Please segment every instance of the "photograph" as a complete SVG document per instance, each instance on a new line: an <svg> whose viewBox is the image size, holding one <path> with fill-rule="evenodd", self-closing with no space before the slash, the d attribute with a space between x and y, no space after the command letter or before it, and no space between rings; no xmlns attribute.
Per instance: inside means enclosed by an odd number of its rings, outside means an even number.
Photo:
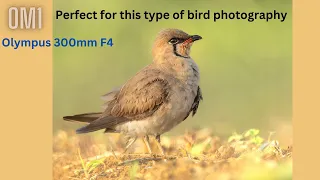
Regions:
<svg viewBox="0 0 320 180"><path fill-rule="evenodd" d="M53 37L51 42L53 61L52 164L52 175L54 180L84 179L89 180L203 180L292 180L292 171L293 127L292 122L292 1L258 0L230 1L214 0L182 1L178 0L144 1L104 0L88 1L72 1L54 0L53 5Z"/></svg>

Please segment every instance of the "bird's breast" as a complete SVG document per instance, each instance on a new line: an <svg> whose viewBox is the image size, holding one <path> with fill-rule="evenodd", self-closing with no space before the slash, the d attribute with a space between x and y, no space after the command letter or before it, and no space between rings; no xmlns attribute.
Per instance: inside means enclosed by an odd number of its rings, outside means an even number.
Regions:
<svg viewBox="0 0 320 180"><path fill-rule="evenodd" d="M190 59L184 59L182 63L184 63L183 65L177 73L176 79L177 79L171 86L170 102L173 110L176 114L177 118L181 118L181 116L183 120L184 118L191 108L195 98L196 97L200 79L198 66L196 64L193 60L194 59L188 58Z"/></svg>

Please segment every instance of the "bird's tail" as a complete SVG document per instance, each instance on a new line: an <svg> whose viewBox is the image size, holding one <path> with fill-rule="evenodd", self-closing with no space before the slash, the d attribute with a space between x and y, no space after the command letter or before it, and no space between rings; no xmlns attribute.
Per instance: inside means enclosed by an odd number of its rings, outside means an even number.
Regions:
<svg viewBox="0 0 320 180"><path fill-rule="evenodd" d="M101 118L102 113L100 112L96 113L91 113L81 114L70 116L66 116L62 118L66 121L81 122L86 123L90 123L99 118L100 116Z"/></svg>

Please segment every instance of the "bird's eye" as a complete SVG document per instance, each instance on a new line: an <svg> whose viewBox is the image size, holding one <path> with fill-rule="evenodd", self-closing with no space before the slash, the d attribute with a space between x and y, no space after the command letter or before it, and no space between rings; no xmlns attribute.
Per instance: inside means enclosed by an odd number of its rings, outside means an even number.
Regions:
<svg viewBox="0 0 320 180"><path fill-rule="evenodd" d="M177 44L179 40L176 38L172 38L169 42L169 44Z"/></svg>

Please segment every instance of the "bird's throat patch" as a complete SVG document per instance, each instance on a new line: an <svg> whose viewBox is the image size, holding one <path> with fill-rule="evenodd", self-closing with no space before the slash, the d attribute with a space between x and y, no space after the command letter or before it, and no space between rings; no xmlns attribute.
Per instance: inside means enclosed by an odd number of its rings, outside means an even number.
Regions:
<svg viewBox="0 0 320 180"><path fill-rule="evenodd" d="M179 53L177 50L177 44L173 44L173 50L175 55L183 58L190 58L188 56L184 56L180 54Z"/></svg>

